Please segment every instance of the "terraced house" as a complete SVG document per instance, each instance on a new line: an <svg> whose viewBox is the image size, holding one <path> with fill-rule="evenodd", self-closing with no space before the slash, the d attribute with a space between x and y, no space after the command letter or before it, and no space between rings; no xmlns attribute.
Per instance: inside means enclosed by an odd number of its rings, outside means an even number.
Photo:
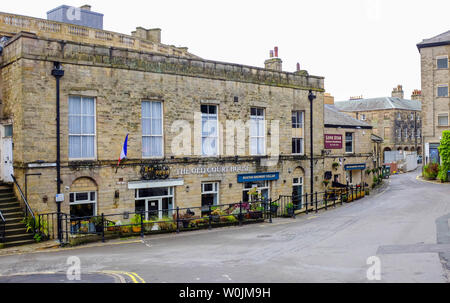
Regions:
<svg viewBox="0 0 450 303"><path fill-rule="evenodd" d="M420 155L422 151L422 108L420 91L415 91L410 101L405 99L403 89L400 85L392 91L392 97L371 98L367 99L356 97L346 101L336 102L335 106L341 111L346 113L354 118L373 126L373 133L385 140L381 146L383 153L389 151L415 151Z"/></svg>
<svg viewBox="0 0 450 303"><path fill-rule="evenodd" d="M146 210L158 212L162 217L175 207L201 207L249 200L248 191L254 188L264 197L275 199L280 196L302 193L310 183L309 152L311 141L309 133L310 104L308 96L310 90L317 96L314 105L315 138L314 142L315 158L321 158L323 149L324 78L310 75L305 71L283 72L281 59L275 54L263 68L206 60L188 52L188 49L161 44L161 30L138 28L131 36L102 30L101 14L92 14L96 21L92 21L89 6L81 9L81 18L87 24L70 24L68 20L52 21L0 12L0 33L3 43L1 59L0 97L2 104L2 158L2 180L10 183L12 173L23 190L27 176L27 194L30 206L36 213L55 212L57 193L63 212L75 216L85 216ZM60 160L61 190L57 186L57 81L55 77L60 77ZM117 162L128 133L128 156L118 166ZM48 14L50 19L65 16L64 6ZM322 180L323 168L320 164L313 170L317 181ZM315 191L324 190L323 184L316 182Z"/></svg>
<svg viewBox="0 0 450 303"><path fill-rule="evenodd" d="M440 163L439 148L443 131L450 129L449 123L450 107L449 87L450 83L449 68L450 44L450 31L448 31L432 38L426 39L417 45L419 51L421 56L421 68L424 121L423 119L424 158L426 163L431 163L433 162Z"/></svg>

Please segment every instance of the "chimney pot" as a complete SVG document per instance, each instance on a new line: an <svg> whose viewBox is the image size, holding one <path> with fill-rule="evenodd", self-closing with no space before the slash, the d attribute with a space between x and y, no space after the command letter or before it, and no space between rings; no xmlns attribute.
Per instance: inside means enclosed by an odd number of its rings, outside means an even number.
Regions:
<svg viewBox="0 0 450 303"><path fill-rule="evenodd" d="M275 57L278 58L279 56L278 55L278 51L279 51L278 47L275 47L274 51L275 49Z"/></svg>
<svg viewBox="0 0 450 303"><path fill-rule="evenodd" d="M91 7L92 9L91 5L86 5L88 4L84 5L80 7L82 10L91 11Z"/></svg>

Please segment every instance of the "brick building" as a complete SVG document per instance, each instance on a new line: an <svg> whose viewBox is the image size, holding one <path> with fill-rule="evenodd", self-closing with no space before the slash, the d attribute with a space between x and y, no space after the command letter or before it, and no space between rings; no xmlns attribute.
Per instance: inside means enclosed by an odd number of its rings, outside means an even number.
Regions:
<svg viewBox="0 0 450 303"><path fill-rule="evenodd" d="M0 65L0 91L3 140L2 157L10 162L2 167L2 180L8 182L13 172L23 189L26 174L35 173L43 174L28 179L28 198L33 209L40 213L56 210L56 82L51 72L56 67L65 70L60 86L61 164L62 193L66 196L61 208L63 212L78 216L139 211L143 209L157 211L178 207L201 207L210 204L233 203L248 200L248 191L255 187L267 199L302 192L310 183L309 155L309 89L317 95L314 107L315 138L314 142L315 158L321 159L323 154L324 78L308 75L306 71L282 72L282 61L277 55L266 62L266 69L201 59L182 48L161 44L160 30L138 29L130 36L89 27L10 14L0 13L0 34L4 39ZM129 135L127 160L116 166L127 133ZM316 181L322 180L324 164L318 163L314 170ZM315 191L324 190L323 184L315 182Z"/></svg>
<svg viewBox="0 0 450 303"><path fill-rule="evenodd" d="M417 45L421 56L422 100L423 98L423 128L424 152L424 157L425 163L435 162L439 163L440 160L438 148L442 137L442 131L450 129L449 123L450 107L449 88L450 82L449 67L450 45L450 30L435 37L424 40Z"/></svg>
<svg viewBox="0 0 450 303"><path fill-rule="evenodd" d="M382 146L383 153L387 151L417 151L420 155L422 152L422 107L420 99L420 93L416 90L412 97L413 101L404 99L404 94L402 86L399 86L393 90L391 97L374 98L370 99L356 98L349 100L340 102L336 102L335 106L341 111L350 115L354 118L369 124L373 127L373 133L378 136L384 139Z"/></svg>

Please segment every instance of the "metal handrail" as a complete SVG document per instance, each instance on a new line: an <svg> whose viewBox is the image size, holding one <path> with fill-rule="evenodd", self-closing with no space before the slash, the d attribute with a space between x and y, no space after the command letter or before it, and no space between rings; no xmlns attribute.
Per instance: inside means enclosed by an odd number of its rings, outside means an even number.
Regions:
<svg viewBox="0 0 450 303"><path fill-rule="evenodd" d="M12 179L13 179L14 183L18 189L23 201L24 201L26 207L26 211L30 213L33 219L35 220L35 215L30 206L26 198L25 197L23 192L14 175L11 175Z"/></svg>
<svg viewBox="0 0 450 303"><path fill-rule="evenodd" d="M3 223L6 223L6 220L3 215L1 211L0 212L0 218Z"/></svg>
<svg viewBox="0 0 450 303"><path fill-rule="evenodd" d="M0 220L1 218L0 225L0 243L4 243L6 239L6 220L3 216L2 212L0 210Z"/></svg>

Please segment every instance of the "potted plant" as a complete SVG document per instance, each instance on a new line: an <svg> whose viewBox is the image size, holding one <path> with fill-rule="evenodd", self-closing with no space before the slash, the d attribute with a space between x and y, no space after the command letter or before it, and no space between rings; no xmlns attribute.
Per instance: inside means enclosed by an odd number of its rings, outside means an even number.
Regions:
<svg viewBox="0 0 450 303"><path fill-rule="evenodd" d="M112 232L116 231L116 226L114 222L109 222L107 227L107 231Z"/></svg>
<svg viewBox="0 0 450 303"><path fill-rule="evenodd" d="M102 217L93 217L91 220L95 227L96 234L97 233L102 233L103 231L103 222Z"/></svg>
<svg viewBox="0 0 450 303"><path fill-rule="evenodd" d="M275 214L277 213L279 208L279 204L277 203L272 203L270 207L271 207L271 212Z"/></svg>
<svg viewBox="0 0 450 303"><path fill-rule="evenodd" d="M292 203L288 203L286 207L286 211L288 216L293 216L295 211L294 208L294 204Z"/></svg>
<svg viewBox="0 0 450 303"><path fill-rule="evenodd" d="M132 227L133 234L134 233L141 233L141 228L142 218L140 214L135 214L131 221Z"/></svg>
<svg viewBox="0 0 450 303"><path fill-rule="evenodd" d="M264 209L263 207L257 207L255 211L250 212L250 219L256 220L261 218L263 217L263 213Z"/></svg>
<svg viewBox="0 0 450 303"><path fill-rule="evenodd" d="M330 180L324 180L323 183L325 187L328 187L330 183Z"/></svg>
<svg viewBox="0 0 450 303"><path fill-rule="evenodd" d="M336 170L337 170L340 165L339 163L335 162L332 164L332 168Z"/></svg>

